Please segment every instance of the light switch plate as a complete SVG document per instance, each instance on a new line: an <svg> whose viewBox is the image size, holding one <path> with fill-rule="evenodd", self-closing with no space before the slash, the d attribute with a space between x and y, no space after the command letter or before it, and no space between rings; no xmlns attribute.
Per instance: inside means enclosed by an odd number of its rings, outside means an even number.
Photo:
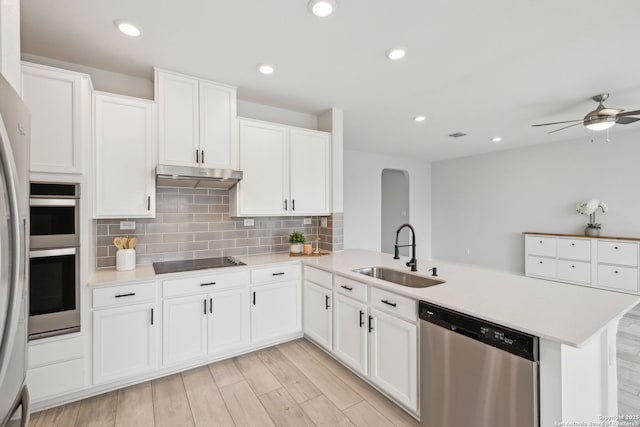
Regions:
<svg viewBox="0 0 640 427"><path fill-rule="evenodd" d="M136 222L134 221L120 221L120 229L123 230L135 230L136 226Z"/></svg>
<svg viewBox="0 0 640 427"><path fill-rule="evenodd" d="M254 219L252 218L248 218L244 219L244 226L254 226Z"/></svg>
<svg viewBox="0 0 640 427"><path fill-rule="evenodd" d="M306 225L311 225L312 223L312 218L304 218L303 224Z"/></svg>
<svg viewBox="0 0 640 427"><path fill-rule="evenodd" d="M323 228L327 228L328 223L327 218L328 217L321 217L320 222L320 226Z"/></svg>

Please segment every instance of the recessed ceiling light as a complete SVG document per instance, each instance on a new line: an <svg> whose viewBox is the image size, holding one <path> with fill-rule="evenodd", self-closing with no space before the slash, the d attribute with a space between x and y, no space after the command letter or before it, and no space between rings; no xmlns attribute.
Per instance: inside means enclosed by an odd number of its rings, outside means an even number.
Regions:
<svg viewBox="0 0 640 427"><path fill-rule="evenodd" d="M389 59L394 60L399 60L405 57L407 52L407 48L401 47L398 47L387 50L386 55Z"/></svg>
<svg viewBox="0 0 640 427"><path fill-rule="evenodd" d="M422 122L426 120L426 116L422 115L418 115L420 116L416 116L412 119L417 122Z"/></svg>
<svg viewBox="0 0 640 427"><path fill-rule="evenodd" d="M503 138L501 137L494 137L493 139L492 137L492 142L495 143L497 143L502 142Z"/></svg>
<svg viewBox="0 0 640 427"><path fill-rule="evenodd" d="M268 64L259 64L257 68L259 72L265 75L269 75L274 73L275 70L274 67Z"/></svg>
<svg viewBox="0 0 640 427"><path fill-rule="evenodd" d="M333 0L311 0L308 4L309 9L315 16L323 18L328 16L332 14L336 7L336 2Z"/></svg>
<svg viewBox="0 0 640 427"><path fill-rule="evenodd" d="M137 37L142 34L141 30L133 23L120 20L113 22L117 28L124 34L131 37Z"/></svg>

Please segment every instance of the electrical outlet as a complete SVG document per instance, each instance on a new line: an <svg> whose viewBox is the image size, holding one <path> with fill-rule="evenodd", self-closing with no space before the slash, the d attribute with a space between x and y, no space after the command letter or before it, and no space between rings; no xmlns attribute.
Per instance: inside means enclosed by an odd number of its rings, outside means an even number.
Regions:
<svg viewBox="0 0 640 427"><path fill-rule="evenodd" d="M321 217L320 222L320 226L323 228L327 228L328 224L328 222L327 217Z"/></svg>
<svg viewBox="0 0 640 427"><path fill-rule="evenodd" d="M244 219L244 226L254 226L254 219L252 218L248 218Z"/></svg>
<svg viewBox="0 0 640 427"><path fill-rule="evenodd" d="M136 226L136 222L134 221L120 221L120 229L123 230L135 230Z"/></svg>
<svg viewBox="0 0 640 427"><path fill-rule="evenodd" d="M311 225L312 223L312 218L304 218L303 223L305 225Z"/></svg>

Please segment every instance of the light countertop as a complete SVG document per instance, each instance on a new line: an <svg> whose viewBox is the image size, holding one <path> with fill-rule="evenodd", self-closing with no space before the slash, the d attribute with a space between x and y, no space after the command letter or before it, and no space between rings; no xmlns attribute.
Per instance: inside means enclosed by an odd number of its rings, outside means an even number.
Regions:
<svg viewBox="0 0 640 427"><path fill-rule="evenodd" d="M348 250L327 256L309 258L305 257L289 257L287 253L242 257L236 257L246 263L248 267L231 267L214 271L254 267L271 263L300 262L404 295L462 312L546 339L576 347L581 347L610 324L640 302L640 296L614 292L526 277L511 273L468 265L431 260L418 260L418 275L430 276L428 269L434 266L438 269L438 279L446 281L440 285L419 289L406 287L355 273L353 269L370 266L382 266L409 272L405 264L408 258L394 260L392 255L363 250ZM90 280L90 286L167 278L178 276L205 274L212 270L155 275L152 266L140 266L130 272L117 272L113 269L98 270Z"/></svg>

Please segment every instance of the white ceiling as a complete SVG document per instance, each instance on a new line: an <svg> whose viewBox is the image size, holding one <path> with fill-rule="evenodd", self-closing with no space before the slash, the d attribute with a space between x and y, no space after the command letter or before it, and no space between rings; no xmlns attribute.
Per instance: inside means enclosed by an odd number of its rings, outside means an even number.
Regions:
<svg viewBox="0 0 640 427"><path fill-rule="evenodd" d="M596 93L611 92L607 106L640 110L640 57L636 43L640 38L640 1L552 0L339 0L335 14L322 20L307 13L307 0L109 0L22 0L22 50L24 52L150 79L153 65L239 86L239 98L312 114L334 107L344 108L346 148L439 160L529 145L584 137L587 142L592 133L580 126L549 136L546 129L529 127L534 123L581 118L596 105L589 100ZM139 23L144 36L133 40L115 30L113 21L120 18ZM404 61L390 62L383 53L395 45L406 45L410 51ZM268 78L256 72L257 63L273 63L277 72ZM611 140L619 131L640 130L640 123L612 127ZM460 130L469 136L454 140L446 135ZM428 117L424 123L414 123L412 117L421 113ZM503 136L501 144L490 143L492 136Z"/></svg>

